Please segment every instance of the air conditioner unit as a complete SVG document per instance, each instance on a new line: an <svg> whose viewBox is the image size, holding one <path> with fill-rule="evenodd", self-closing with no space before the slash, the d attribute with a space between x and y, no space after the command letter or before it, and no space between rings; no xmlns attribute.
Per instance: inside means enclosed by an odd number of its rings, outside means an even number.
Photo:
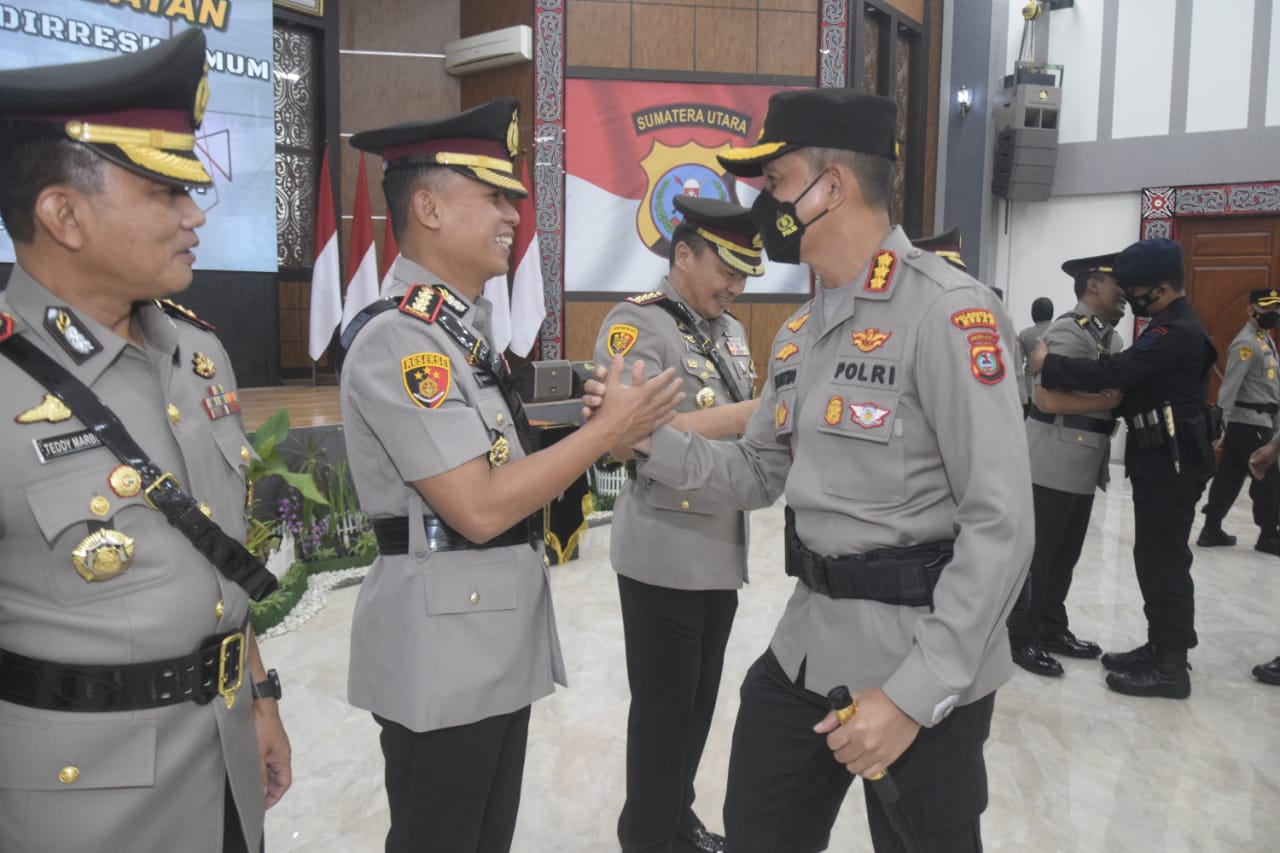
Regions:
<svg viewBox="0 0 1280 853"><path fill-rule="evenodd" d="M445 49L445 68L448 73L455 76L461 76L488 69L529 61L532 57L532 29L526 25L518 25L450 42Z"/></svg>

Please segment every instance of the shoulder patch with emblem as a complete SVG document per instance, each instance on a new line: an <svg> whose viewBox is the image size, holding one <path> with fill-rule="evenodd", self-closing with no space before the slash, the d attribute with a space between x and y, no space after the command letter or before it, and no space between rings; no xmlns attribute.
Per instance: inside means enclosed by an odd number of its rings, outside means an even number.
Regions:
<svg viewBox="0 0 1280 853"><path fill-rule="evenodd" d="M66 306L50 306L45 309L44 325L76 363L81 364L103 350L103 346L97 341L74 313Z"/></svg>
<svg viewBox="0 0 1280 853"><path fill-rule="evenodd" d="M638 339L638 328L628 324L614 324L609 327L606 342L606 348L611 356L625 355L635 344Z"/></svg>
<svg viewBox="0 0 1280 853"><path fill-rule="evenodd" d="M864 291L874 293L887 291L891 285L893 273L897 263L897 256L892 250L882 250L876 254L873 260L864 285Z"/></svg>
<svg viewBox="0 0 1280 853"><path fill-rule="evenodd" d="M418 285L411 288L401 300L397 307L400 312L410 315L429 324L436 322L444 301L440 293L427 285Z"/></svg>
<svg viewBox="0 0 1280 853"><path fill-rule="evenodd" d="M207 331L216 331L216 326L200 318L192 310L169 299L156 300L156 305L162 309L168 316L185 321Z"/></svg>
<svg viewBox="0 0 1280 853"><path fill-rule="evenodd" d="M1249 347L1240 347L1239 357L1241 361L1247 361L1253 356L1253 349Z"/></svg>
<svg viewBox="0 0 1280 853"><path fill-rule="evenodd" d="M999 334L991 331L979 331L969 334L971 370L974 377L984 384L997 384L1004 378L1005 370L1002 360L1002 349L998 346Z"/></svg>
<svg viewBox="0 0 1280 853"><path fill-rule="evenodd" d="M652 291L640 294L629 297L624 301L638 305L647 305L662 301L667 298L663 293L656 291Z"/></svg>
<svg viewBox="0 0 1280 853"><path fill-rule="evenodd" d="M951 314L951 323L963 332L975 328L987 328L993 330L997 328L995 315L992 311L982 308L966 308Z"/></svg>
<svg viewBox="0 0 1280 853"><path fill-rule="evenodd" d="M422 352L401 359L402 376L405 389L414 403L420 407L433 409L438 407L446 400L451 384L451 363L449 357L439 353Z"/></svg>

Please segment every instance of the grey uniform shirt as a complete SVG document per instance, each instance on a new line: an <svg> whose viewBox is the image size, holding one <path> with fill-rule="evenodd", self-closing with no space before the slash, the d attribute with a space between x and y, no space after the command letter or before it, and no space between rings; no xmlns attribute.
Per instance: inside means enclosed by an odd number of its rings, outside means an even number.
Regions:
<svg viewBox="0 0 1280 853"><path fill-rule="evenodd" d="M1222 408L1227 422L1245 424L1270 429L1280 425L1280 416L1251 410L1238 405L1239 401L1257 404L1280 404L1280 380L1277 376L1277 357L1270 336L1250 319L1232 341L1226 359L1225 373L1218 394L1218 405Z"/></svg>
<svg viewBox="0 0 1280 853"><path fill-rule="evenodd" d="M1033 528L1029 470L1017 387L1006 347L1013 341L1010 320L993 292L936 256L914 249L900 228L895 228L827 323L820 305L829 290L785 322L774 341L760 408L738 443L710 442L666 428L655 434L651 457L640 464L641 472L674 486L702 485L730 503L748 508L769 505L782 492L795 513L798 536L810 550L826 555L860 554L877 548L911 546L955 538L954 555L934 590L934 611L862 600L833 600L797 584L771 641L771 648L790 678L806 663L805 687L820 694L841 683L856 691L879 687L907 714L926 727L943 719L954 706L983 698L1012 675L1005 619L1014 604L1032 552ZM892 267L889 276L876 274L886 263Z"/></svg>
<svg viewBox="0 0 1280 853"><path fill-rule="evenodd" d="M1045 334L1053 321L1041 321L1020 331L1017 337L1018 352L1016 357L1017 371L1023 396L1023 402L1034 402L1036 381L1034 375L1025 370L1026 360L1035 349L1039 341Z"/></svg>
<svg viewBox="0 0 1280 853"><path fill-rule="evenodd" d="M727 507L713 496L673 489L643 476L625 483L616 503L611 527L610 556L615 572L642 582L677 589L738 589L747 580L747 520L745 512ZM628 371L637 358L644 361L648 378L671 366L682 379L686 397L679 410L688 412L697 408L696 396L705 388L715 395L714 406L732 402L725 385L732 382L744 400L752 397L754 371L743 325L727 312L709 321L694 314L701 332L715 344L732 375L723 377L699 348L692 330L681 330L673 316L657 304L640 305L623 300L606 316L594 349L596 362L606 364L623 348ZM673 301L687 305L665 278L656 292ZM618 346L610 347L611 337Z"/></svg>
<svg viewBox="0 0 1280 853"><path fill-rule="evenodd" d="M248 598L130 488L113 489L108 477L121 463L111 451L84 439L86 423L41 407L47 391L6 357L0 357L0 397L6 409L0 434L0 457L5 460L5 486L0 495L0 648L51 662L120 665L167 659L191 653L209 636L238 629L247 619ZM0 701L0 850L51 853L96 850L169 853L179 846L194 853L221 851L225 781L229 777L246 836L256 841L263 828L264 799L248 684L229 711L223 699L128 712L65 712L41 710ZM207 408L206 401L225 403L237 390L230 361L214 334L145 302L135 308L134 321L147 346L141 349L67 305L16 265L0 301L0 310L14 317L14 333L33 343L97 394L161 470L172 474L230 536L243 541L246 523L246 469L252 457L239 415L225 405ZM76 571L71 552L100 526L134 539L133 564L112 579L87 582ZM58 774L66 765L80 769L78 782L63 784ZM198 354L208 360L215 372L206 378L195 371Z"/></svg>
<svg viewBox="0 0 1280 853"><path fill-rule="evenodd" d="M1025 424L1033 484L1075 494L1092 494L1095 488L1105 488L1109 480L1110 434L1065 427L1059 414L1051 425L1028 417ZM1109 325L1101 341L1075 318L1065 316L1053 322L1043 336L1053 353L1070 358L1080 357L1097 359L1104 353L1115 353L1123 349L1123 344ZM1114 418L1110 409L1104 409L1079 415L1109 424ZM1087 322L1091 314L1089 307L1080 302L1072 311Z"/></svg>
<svg viewBox="0 0 1280 853"><path fill-rule="evenodd" d="M508 440L512 462L523 456L511 412L495 380L480 367L469 364L466 351L439 326L392 309L373 318L357 335L346 357L341 380L341 404L350 467L362 508L370 517L408 517L410 538L407 555L379 556L362 585L352 620L349 697L352 704L420 732L464 724L523 708L566 682L541 544L431 553L426 546L422 518L435 514L413 484L487 454L497 437ZM401 255L395 263L393 285L384 295L400 300L414 284L440 284L442 279ZM489 303L482 297L473 305L454 289L453 294L465 309L460 322L479 335L487 328Z"/></svg>

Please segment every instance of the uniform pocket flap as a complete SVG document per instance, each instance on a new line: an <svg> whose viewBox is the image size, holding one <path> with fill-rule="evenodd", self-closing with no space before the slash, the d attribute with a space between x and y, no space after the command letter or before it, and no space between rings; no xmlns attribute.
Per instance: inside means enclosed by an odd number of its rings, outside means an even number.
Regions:
<svg viewBox="0 0 1280 853"><path fill-rule="evenodd" d="M498 567L473 568L460 571L456 569L435 571L431 585L431 593L428 600L428 611L429 615L455 614L516 609L519 603L517 579L513 576L517 568L512 565Z"/></svg>
<svg viewBox="0 0 1280 853"><path fill-rule="evenodd" d="M55 719L49 722L0 722L0 753L5 757L0 763L0 788L38 791L147 787L154 786L156 723L150 720L90 721Z"/></svg>
<svg viewBox="0 0 1280 853"><path fill-rule="evenodd" d="M27 484L24 489L31 510L46 540L52 542L64 531L76 523L89 521L108 522L123 506L142 504L141 491L127 498L118 496L109 485L109 477L113 469L109 464L91 467L81 466L57 476Z"/></svg>
<svg viewBox="0 0 1280 853"><path fill-rule="evenodd" d="M1065 426L1056 431L1058 439L1063 442L1075 445L1096 448L1109 444L1111 435L1069 428Z"/></svg>
<svg viewBox="0 0 1280 853"><path fill-rule="evenodd" d="M724 510L723 506L717 507L709 500L693 491L677 490L653 481L647 481L645 500L648 505L657 509L696 514L711 515Z"/></svg>
<svg viewBox="0 0 1280 853"><path fill-rule="evenodd" d="M861 395L829 394L817 428L818 432L880 443L888 443L894 432L898 397Z"/></svg>
<svg viewBox="0 0 1280 853"><path fill-rule="evenodd" d="M258 458L246 437L239 429L219 429L215 427L212 431L214 440L222 454L233 469L238 470L246 470L251 460Z"/></svg>

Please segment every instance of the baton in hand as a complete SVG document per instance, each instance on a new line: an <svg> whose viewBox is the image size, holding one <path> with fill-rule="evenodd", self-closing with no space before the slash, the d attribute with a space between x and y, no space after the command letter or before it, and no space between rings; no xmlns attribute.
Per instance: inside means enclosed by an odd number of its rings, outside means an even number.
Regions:
<svg viewBox="0 0 1280 853"><path fill-rule="evenodd" d="M922 848L910 824L898 790L887 770L883 770L878 775L864 777L864 783L870 785L875 792L890 824L900 837L907 853L922 853ZM846 686L841 685L833 688L827 694L829 708L835 713L839 721L843 725L853 718L857 711L857 705Z"/></svg>

